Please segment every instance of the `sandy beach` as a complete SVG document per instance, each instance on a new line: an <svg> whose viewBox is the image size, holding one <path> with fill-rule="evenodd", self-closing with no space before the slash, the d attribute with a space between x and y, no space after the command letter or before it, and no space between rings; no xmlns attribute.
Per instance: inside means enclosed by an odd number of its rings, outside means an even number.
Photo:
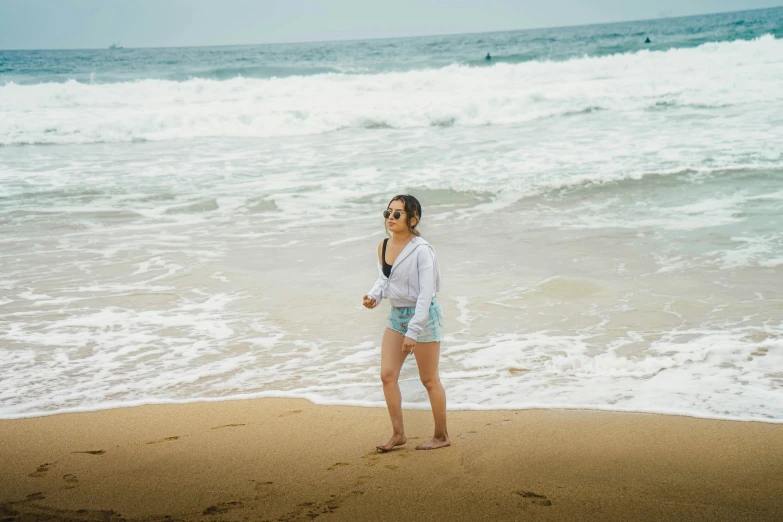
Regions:
<svg viewBox="0 0 783 522"><path fill-rule="evenodd" d="M385 409L314 405L304 400L264 399L143 407L0 421L0 519L5 521L50 520L302 520L318 519L350 520L783 520L783 425L709 420L670 416L565 410L509 411L455 411L448 413L453 446L440 451L415 451L414 446L432 433L429 411L405 411L408 445L386 454L378 454L373 446L389 434L388 418Z"/></svg>

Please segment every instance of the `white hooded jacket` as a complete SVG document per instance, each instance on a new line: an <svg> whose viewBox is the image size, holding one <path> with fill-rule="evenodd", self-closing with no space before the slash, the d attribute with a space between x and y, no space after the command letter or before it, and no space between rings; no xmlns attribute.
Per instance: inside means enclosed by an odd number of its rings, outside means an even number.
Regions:
<svg viewBox="0 0 783 522"><path fill-rule="evenodd" d="M427 241L415 235L395 260L388 278L383 274L381 262L377 264L379 276L367 295L375 300L377 307L383 297L387 297L393 307L415 307L414 316L409 322L405 336L415 341L428 322L430 304L436 293L440 291L441 279L439 266L434 249Z"/></svg>

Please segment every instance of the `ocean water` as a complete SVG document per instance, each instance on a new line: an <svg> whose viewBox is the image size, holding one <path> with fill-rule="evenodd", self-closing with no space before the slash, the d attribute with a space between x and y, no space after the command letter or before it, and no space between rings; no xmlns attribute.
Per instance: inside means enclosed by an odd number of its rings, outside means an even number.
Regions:
<svg viewBox="0 0 783 522"><path fill-rule="evenodd" d="M0 52L0 419L144 404L271 396L302 397L324 404L384 405L379 378L380 344L388 303L368 312L360 301L376 277L376 244L383 236L381 212L394 193L413 192L423 204L422 233L438 251L444 279L443 303L446 325L440 367L450 409L575 408L682 414L698 417L783 422L783 12L783 8L674 19L555 29L383 40L233 47ZM405 408L429 408L412 359L400 376Z"/></svg>

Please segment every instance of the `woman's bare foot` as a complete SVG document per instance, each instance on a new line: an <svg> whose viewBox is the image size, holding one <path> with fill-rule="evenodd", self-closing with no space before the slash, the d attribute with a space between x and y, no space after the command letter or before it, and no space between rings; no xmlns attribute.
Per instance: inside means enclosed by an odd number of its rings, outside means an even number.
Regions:
<svg viewBox="0 0 783 522"><path fill-rule="evenodd" d="M383 444L376 445L376 448L381 451L386 452L392 450L394 447L404 445L407 440L406 436L403 434L393 434L389 441Z"/></svg>
<svg viewBox="0 0 783 522"><path fill-rule="evenodd" d="M416 447L417 450L429 450L441 448L446 447L451 445L450 437L447 435L444 437L434 437L430 440L421 444Z"/></svg>

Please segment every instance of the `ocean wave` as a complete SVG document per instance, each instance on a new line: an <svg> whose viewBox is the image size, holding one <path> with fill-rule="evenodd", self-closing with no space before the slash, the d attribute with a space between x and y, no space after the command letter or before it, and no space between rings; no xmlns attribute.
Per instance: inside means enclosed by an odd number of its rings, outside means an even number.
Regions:
<svg viewBox="0 0 783 522"><path fill-rule="evenodd" d="M746 179L750 184L757 179L763 179L769 176L771 172L783 172L783 162L763 162L765 163L713 167L709 166L647 170L631 170L612 173L601 172L549 182L544 182L537 186L537 190L530 195L542 195L557 196L576 192L596 194L603 192L620 193L624 194L633 191L651 190L665 185L681 187L689 183L702 184L705 180L723 178L729 180Z"/></svg>
<svg viewBox="0 0 783 522"><path fill-rule="evenodd" d="M186 81L194 79L225 80L235 78L253 78L264 79L281 77L300 76L311 76L332 73L341 73L345 72L336 68L328 67L288 67L264 65L254 66L250 65L245 67L222 67L200 71L195 71L184 73L180 73L166 76L165 79L175 81Z"/></svg>
<svg viewBox="0 0 783 522"><path fill-rule="evenodd" d="M783 62L783 41L768 35L754 40L704 44L697 48L639 52L573 59L566 61L537 61L481 67L454 65L442 68L377 74L326 73L308 76L262 79L237 77L235 68L224 72L230 79L148 80L109 84L93 84L74 81L29 85L10 83L0 86L0 145L149 141L221 136L234 137L257 137L313 135L349 128L374 130L458 126L513 125L554 117L595 117L602 112L681 111L768 104L777 107L783 99L780 69Z"/></svg>

